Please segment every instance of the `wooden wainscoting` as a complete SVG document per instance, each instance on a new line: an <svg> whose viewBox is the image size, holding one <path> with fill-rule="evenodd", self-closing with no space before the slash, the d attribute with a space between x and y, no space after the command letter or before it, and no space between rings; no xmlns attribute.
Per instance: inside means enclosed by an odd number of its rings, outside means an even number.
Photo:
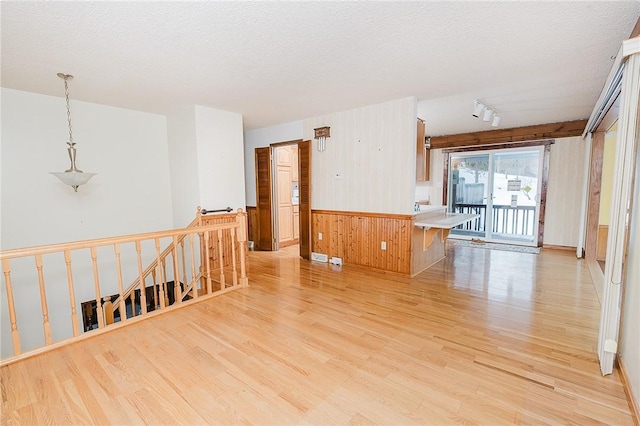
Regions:
<svg viewBox="0 0 640 426"><path fill-rule="evenodd" d="M330 257L341 257L344 264L352 264L405 274L411 274L411 245L413 225L413 217L409 215L319 210L312 210L312 252L327 254ZM381 248L382 242L386 242L386 251ZM322 233L322 241L317 237Z"/></svg>

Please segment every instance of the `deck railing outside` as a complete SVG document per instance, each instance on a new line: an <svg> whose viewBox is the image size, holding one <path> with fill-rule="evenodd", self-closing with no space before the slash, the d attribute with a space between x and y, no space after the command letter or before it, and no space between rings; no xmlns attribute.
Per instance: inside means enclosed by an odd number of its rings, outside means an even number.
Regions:
<svg viewBox="0 0 640 426"><path fill-rule="evenodd" d="M204 219L199 215L189 228L9 250L0 252L6 298L3 302L8 312L8 324L3 324L3 336L10 334L10 342L3 339L1 364L68 343L114 326L115 318L124 323L136 316L148 316L169 307L195 301L248 285L246 272L247 234L247 214L240 209L237 214L225 215L225 220ZM84 334L79 325L83 323L83 312L78 301L94 299L97 329ZM115 294L117 298L112 302L108 297ZM20 334L23 327L27 333Z"/></svg>
<svg viewBox="0 0 640 426"><path fill-rule="evenodd" d="M493 205L491 221L492 225L491 230L492 234L505 234L513 236L528 237L534 237L535 221L535 212L536 206L522 206L512 207L509 205ZM485 235L486 230L487 218L486 214L487 206L483 204L455 204L453 207L453 212L479 214L478 218L468 222L455 228L452 232L463 235Z"/></svg>

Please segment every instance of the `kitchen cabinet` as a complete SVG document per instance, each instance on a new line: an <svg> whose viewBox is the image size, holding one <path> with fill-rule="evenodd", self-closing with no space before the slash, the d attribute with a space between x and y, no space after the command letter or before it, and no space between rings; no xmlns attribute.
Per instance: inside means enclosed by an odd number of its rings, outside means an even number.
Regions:
<svg viewBox="0 0 640 426"><path fill-rule="evenodd" d="M426 129L424 120L417 118L417 129L416 152L416 181L430 181L430 151L425 142Z"/></svg>

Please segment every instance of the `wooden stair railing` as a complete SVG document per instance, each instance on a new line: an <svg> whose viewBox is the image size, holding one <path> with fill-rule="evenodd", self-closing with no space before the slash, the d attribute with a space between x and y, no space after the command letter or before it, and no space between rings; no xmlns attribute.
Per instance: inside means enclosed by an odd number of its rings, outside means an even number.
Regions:
<svg viewBox="0 0 640 426"><path fill-rule="evenodd" d="M184 242L185 236L181 236L166 247L162 252L126 290L113 301L105 301L104 310L106 324L114 323L115 319L113 312L118 309L122 312L126 309L121 306L122 301L131 300L131 306L135 306L135 291L140 290L140 301L141 313L145 314L147 309L145 297L146 293L142 291L140 283L145 281L151 273L153 279L154 295L156 294L155 288L158 288L158 301L153 304L157 307L169 306L168 291L164 286L166 280L157 281L155 274L159 260L162 265L160 276L167 277L166 266L167 259L171 254L174 279L174 294L178 293L180 283L175 277L178 270L176 247L181 246L183 278L183 283L187 283L184 249ZM230 256L229 246L235 253L235 228L230 228L231 233L228 239L223 236L223 230L219 230L215 233L217 245L211 245L211 238L205 243L211 251L206 257L211 259L211 267L219 270L219 282L223 289L226 285L224 272L218 259L224 259L229 260ZM196 216L187 228L213 224L235 222L237 213L204 216L211 213L231 212L231 208L208 210L198 207ZM193 282L181 293L181 298L175 300L179 303L190 294L195 298L199 295L193 293ZM201 250L202 258L200 272L203 276L203 285L206 281L204 277L204 251ZM232 267L233 283L237 282L237 272L235 268L235 263L228 263ZM136 311L132 308L132 317ZM239 261L237 255L235 261ZM124 316L120 315L121 321Z"/></svg>
<svg viewBox="0 0 640 426"><path fill-rule="evenodd" d="M135 296L135 292L140 286L140 304L142 311L142 315L146 314L147 309L146 296L146 291L142 291L141 282L144 283L146 279L153 273L153 278L154 294L155 296L155 288L158 284L155 277L155 271L158 265L159 260L162 262L163 268L166 272L165 265L166 258L171 254L175 256L175 248L177 244L181 244L182 250L182 258L184 263L184 241L186 234L174 239L160 254L121 294L113 301L105 301L105 305L104 314L106 323L110 324L114 322L113 310L120 308L120 317L123 318L124 307L122 304L128 298ZM202 222L201 215L201 210L199 206L196 217L185 229L194 228L200 226ZM141 257L138 255L138 268L142 270L142 264ZM141 252L140 242L136 242L136 252ZM185 274L183 279L186 283L186 272L183 265L183 270ZM132 309L133 317L136 310ZM156 302L155 307L159 306ZM173 282L177 282L176 278ZM134 303L132 299L132 307ZM165 271L164 276L167 276ZM174 277L176 271L174 270Z"/></svg>
<svg viewBox="0 0 640 426"><path fill-rule="evenodd" d="M226 223L205 224L198 213L198 226L182 229L0 251L9 320L11 341L3 342L0 366L55 348L152 316L237 289L248 286L246 271L247 239L247 217L243 209L239 209L233 221L226 217ZM138 286L144 285L147 271L158 285L158 293L153 295L159 309L146 313L145 290L140 292L141 315L126 320L126 303L135 301L135 288L124 290L122 283L124 265L131 276L138 267ZM113 310L105 309L111 302L105 299L101 285L104 269L99 274L100 258L107 247L112 247L115 258L115 272L119 295L115 300L122 322L113 325ZM95 293L98 328L88 333L81 333L79 325L82 319L82 309L78 309L76 302L76 289L82 294ZM61 294L60 283L47 279L51 274L56 278L66 275L68 294L68 314L72 324L61 320L61 305L49 305L46 290ZM43 337L38 338L37 332L20 336L18 322L24 320L28 324L33 324L34 303L41 306ZM169 307L165 299L168 295L161 283L167 283L167 263L170 259L173 270L174 304ZM142 268L142 247L146 243L148 247L155 246L155 267ZM220 286L213 289L213 265L220 264ZM218 243L224 234L232 239L217 245L219 252L212 258L211 241ZM172 246L160 252L161 240L171 238ZM179 260L177 247L180 242L188 247ZM123 248L131 251L130 259L135 256L136 265L123 255ZM219 248L229 246L228 259L223 259L226 253ZM231 272L231 283L226 283L225 274ZM171 259L163 254L167 249L174 255ZM183 301L185 294L191 294L191 299ZM80 258L84 258L84 264L77 265ZM47 269L54 270L48 276ZM133 314L135 303L131 303Z"/></svg>

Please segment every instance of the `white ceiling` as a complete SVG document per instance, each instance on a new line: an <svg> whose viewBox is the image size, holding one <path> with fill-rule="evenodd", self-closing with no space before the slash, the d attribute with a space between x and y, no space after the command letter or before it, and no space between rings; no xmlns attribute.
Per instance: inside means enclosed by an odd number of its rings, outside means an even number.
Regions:
<svg viewBox="0 0 640 426"><path fill-rule="evenodd" d="M560 1L538 2L320 2L35 2L1 1L2 87L60 96L64 88L55 73L62 72L76 75L70 86L72 99L163 114L176 105L195 104L241 113L248 129L282 123L409 96L419 97L419 116L427 120L427 135L438 135L493 129L488 124L470 117L476 97L501 113L503 128L587 118L602 88L622 40L627 38L640 14L640 1L571 2Z"/></svg>

